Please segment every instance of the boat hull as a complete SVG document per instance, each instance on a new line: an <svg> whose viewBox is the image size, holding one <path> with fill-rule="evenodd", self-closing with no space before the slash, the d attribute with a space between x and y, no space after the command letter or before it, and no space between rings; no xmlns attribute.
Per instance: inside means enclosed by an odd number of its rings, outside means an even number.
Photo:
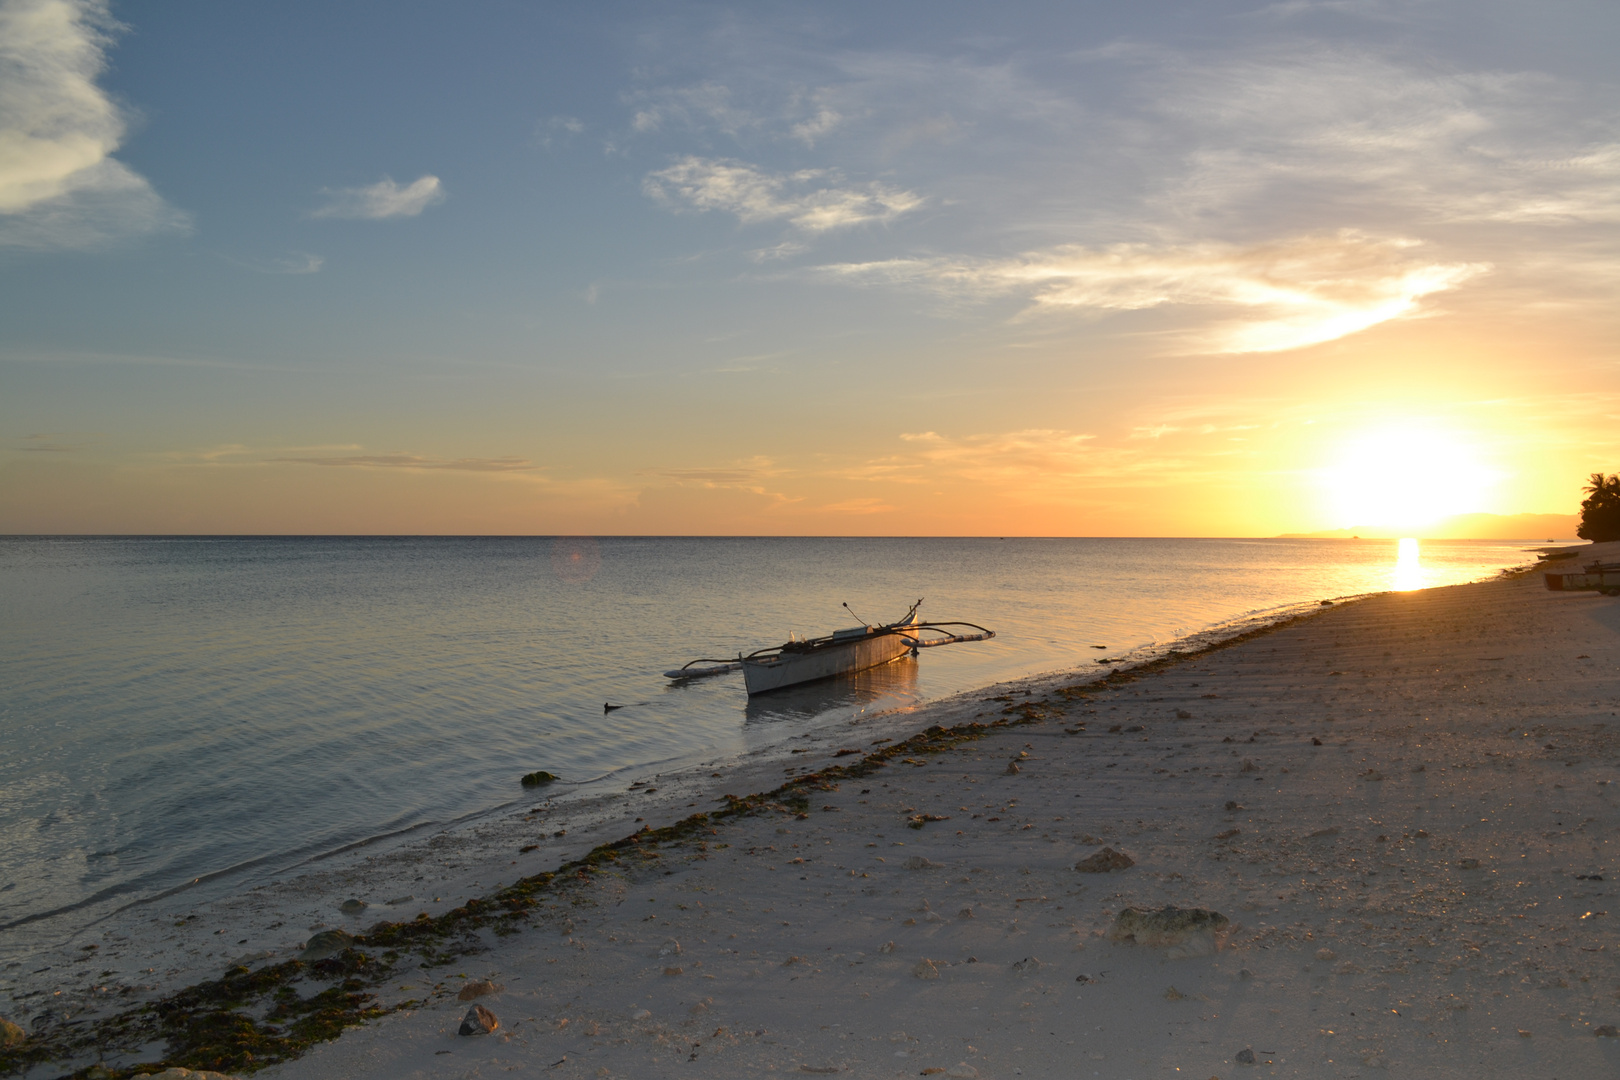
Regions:
<svg viewBox="0 0 1620 1080"><path fill-rule="evenodd" d="M1595 570L1590 568L1583 572L1565 573L1544 572L1547 588L1554 591L1596 591L1606 594L1620 593L1620 570L1605 568Z"/></svg>
<svg viewBox="0 0 1620 1080"><path fill-rule="evenodd" d="M786 687L866 670L892 661L906 654L910 647L901 633L884 633L833 644L805 653L787 652L760 659L743 659L742 666L747 692L750 696Z"/></svg>

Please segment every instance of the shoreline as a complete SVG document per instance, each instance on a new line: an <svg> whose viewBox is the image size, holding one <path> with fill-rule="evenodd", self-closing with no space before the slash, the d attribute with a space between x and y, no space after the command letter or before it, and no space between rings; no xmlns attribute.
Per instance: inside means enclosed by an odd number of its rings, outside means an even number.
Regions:
<svg viewBox="0 0 1620 1080"><path fill-rule="evenodd" d="M849 727L902 739L913 734L917 719L985 695L1107 677L1236 641L1318 611L1318 605L1362 600L1354 596L1297 602L1244 612L1168 641L1149 641L1125 650L1094 672L1061 669L1017 676L918 703L831 717L737 754L707 759L701 752L618 768L598 777L546 787L449 821L425 822L297 857L259 882L187 899L196 887L214 881L253 880L252 868L281 859L272 854L118 904L62 935L59 943L30 954L28 967L43 966L20 976L8 971L14 990L1 1018L26 1012L15 1007L45 995L75 1000L65 1012L77 1017L100 1014L111 993L121 1002L158 999L182 987L216 978L223 965L258 967L295 956L309 934L332 928L354 933L375 919L410 917L423 910L436 917L499 886L499 868L513 832L531 831L538 815L516 810L527 803L569 833L566 838L540 836L542 852L518 860L519 875L542 873L618 836L635 812L625 812L652 782L665 797L647 805L643 814L674 815L691 799L715 801L724 789L774 783L770 772L799 754L837 743ZM110 992L95 985L65 987L47 975L83 962L83 942L99 942L98 955L122 965ZM411 893L426 848L458 869L428 897ZM223 923L232 929L226 937L240 948L219 948L212 929ZM356 916L338 911L349 898L364 899L368 907ZM28 916L11 925L45 922L62 910ZM725 783L711 782L715 768L724 769ZM65 910L71 911L97 903L92 897Z"/></svg>
<svg viewBox="0 0 1620 1080"><path fill-rule="evenodd" d="M1077 698L1095 697L1099 695L1113 694L1115 700L1126 686L1143 680L1166 679L1175 671L1189 664L1195 664L1234 649L1240 649L1249 645L1257 638L1292 632L1302 626L1307 628L1316 624L1316 618L1298 616L1279 626L1271 626L1202 647L1193 651L1164 656L1120 671L1091 673L1094 677L1088 680L1076 673L1055 673L1049 676L1016 680L1010 683L1000 684L927 704L915 710L906 710L862 722L860 733L864 741L870 741L870 736L888 733L888 728L894 728L889 738L884 738L884 742L916 729L918 720L933 721L937 724L949 724L953 719L961 723L970 723L996 714L994 704L988 714L983 707L987 701L1006 699L1015 694L1024 696L1026 700L1015 707L1011 701L1002 702L1011 710L1023 709L1025 718L1030 726L1050 728L1057 713L1051 710L1072 710L1078 707ZM780 775L770 777L770 771L777 768L788 759L786 755L768 756L761 754L758 760L738 765L726 778L728 787L735 791L739 785L744 790L769 791L782 782ZM302 1062L296 1062L273 1069L273 1075L339 1075L339 1073L301 1072L297 1070L317 1067L315 1063L324 1059L327 1052L352 1044L356 1038L363 1039L369 1032L402 1023L408 1014L400 1013L371 1027L358 1032L353 1032L338 1044L317 1048L313 1054ZM625 815L611 813L612 807L624 807L624 796L604 797L601 809L605 817L596 827L586 826L590 834L584 837L576 837L576 829L570 826L570 846L577 839L580 844L585 844L603 834L622 830ZM665 794L665 798L657 801L666 814L677 811L679 801L690 798L701 798L703 793L699 790L710 777L687 776L676 782L683 784L693 781L698 783L681 787L679 791L672 793L664 791L673 778L665 777L659 780L660 794ZM532 826L532 820L506 824L511 828L496 828L479 838L487 845L503 845L516 837L511 834L523 831L524 826ZM1393 597L1425 596L1425 592L1414 594L1377 594L1353 604L1337 605L1332 609L1324 608L1311 615L1325 615L1334 610L1341 612L1357 609ZM1502 578L1472 585L1425 591L1436 593L1452 592L1458 589L1474 589L1487 588L1506 583ZM470 958L462 962L482 964L501 959L500 954L508 950L508 945L503 943L496 946L495 951L486 957ZM479 878L487 878L498 868L492 863L487 862L479 866L469 865L465 868L468 874L477 871ZM513 1036L518 1030L509 1023L500 1038L502 1047L510 1047ZM1011 727L975 741L1007 741ZM450 1056L455 1056L467 1049L469 1039L458 1043L453 1040L445 1046L451 1047ZM754 826L754 822L735 819L724 825L727 830L741 829ZM368 924L376 921L377 914L387 916L393 913L378 910L374 907L369 914L358 920ZM819 751L831 751L838 740L832 738L825 746L802 748L814 755ZM445 1011L438 1000L421 1007L422 1013L436 1013ZM870 817L871 811L861 811L855 806L838 806L842 811L851 812L851 821L857 812ZM826 770L800 769L796 767L790 772L818 776ZM524 939L540 936L535 933L528 933L511 940L520 947ZM1092 741L1100 735L1095 730L1078 741L1083 744ZM643 814L653 821L666 819L650 809ZM685 867L679 872L683 877L699 872L697 868ZM485 889L485 895L498 886L486 885L479 881L474 883ZM1051 840L1056 845L1072 848L1076 843ZM902 825L897 831L908 840L913 839ZM995 781L982 776L970 783L990 783ZM508 868L503 870L502 879L508 874L516 875L517 871ZM402 911L393 918L409 918L411 913ZM977 709L978 717L968 717L967 712ZM895 841L891 838L886 842L904 844L906 840ZM529 1031L528 1023L533 1023L532 1019L524 1024L524 1032ZM1059 682L1074 684L1066 688L1059 686ZM1052 731L1042 731L1042 736L1052 736ZM931 834L936 827L929 824L928 828ZM454 1006L455 1002L450 1000L445 1007ZM635 883L631 882L625 886L634 889ZM948 921L942 916L938 916L940 922ZM519 980L508 975L514 984ZM888 828L895 831L896 827L891 823ZM403 905L414 908L421 904ZM819 760L819 756L804 760ZM863 877L872 871L862 871ZM1153 722L1164 722L1160 717ZM697 862L708 861L700 857ZM791 826L795 828L809 828L802 826ZM359 1075L354 1073L343 1073L347 1075ZM885 779L894 779L886 774ZM592 1021L599 1024L607 1021ZM551 865L557 865L554 858ZM871 868L877 869L875 862ZM601 948L599 941L595 947ZM755 783L756 778L763 782ZM1083 681L1076 683L1078 677ZM1539 579L1535 584L1539 587ZM1005 718L1005 710L1001 715ZM298 928L286 927L291 930Z"/></svg>

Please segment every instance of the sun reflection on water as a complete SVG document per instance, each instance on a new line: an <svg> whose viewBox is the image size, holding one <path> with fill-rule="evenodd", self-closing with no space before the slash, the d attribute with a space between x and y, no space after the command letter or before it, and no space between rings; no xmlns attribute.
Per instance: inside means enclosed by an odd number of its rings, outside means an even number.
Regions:
<svg viewBox="0 0 1620 1080"><path fill-rule="evenodd" d="M1392 588L1396 591L1412 591L1423 587L1423 571L1420 561L1419 541L1414 538L1403 538L1398 541L1397 559L1394 570Z"/></svg>

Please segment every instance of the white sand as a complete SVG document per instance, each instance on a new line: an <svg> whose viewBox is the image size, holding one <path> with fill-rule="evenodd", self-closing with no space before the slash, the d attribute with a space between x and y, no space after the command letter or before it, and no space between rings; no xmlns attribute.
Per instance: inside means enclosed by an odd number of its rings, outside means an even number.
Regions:
<svg viewBox="0 0 1620 1080"><path fill-rule="evenodd" d="M1620 1071L1620 1039L1594 1038L1597 1025L1620 1024L1619 907L1613 912L1620 743L1620 599L1548 592L1535 576L1368 599L1081 699L1049 687L1011 701L958 702L912 719L950 725L1029 702L1044 719L818 794L807 820L774 812L720 824L706 851L667 849L653 870L612 870L568 887L523 934L493 940L490 951L388 988L394 999L437 995L261 1075L268 1077L735 1076L835 1071L852 1075L1107 1076L1602 1076ZM1124 906L1216 909L1235 923L1217 955L1179 959L1101 936ZM504 992L479 999L501 1018L495 1035L458 1037L463 977L504 983ZM1071 869L1103 842L1130 853L1137 866L1102 876ZM917 811L949 817L914 831L904 824ZM907 869L920 856L938 868ZM1233 1061L1247 1047L1257 1064Z"/></svg>
<svg viewBox="0 0 1620 1080"><path fill-rule="evenodd" d="M1597 1025L1620 1024L1619 906L1612 916L1620 748L1620 599L1548 592L1535 576L1364 600L1104 689L1063 693L1075 677L948 702L892 721L897 733L1027 713L1040 719L816 793L807 818L776 812L721 822L702 849L670 846L649 869L610 869L552 894L525 933L488 940L488 951L386 986L383 1003L429 998L260 1075L269 1078L569 1076L716 1077L835 1072L856 1076L977 1075L985 1077L1479 1076L1512 1073L1569 1079L1620 1072L1620 1039L1594 1038ZM517 815L462 839L392 855L355 880L417 881L443 902L365 914L398 918L543 869L633 828L632 815L656 827L717 804L711 784L740 795L779 784L784 766L753 761L724 776L663 777L635 811L605 800L556 839L556 817ZM1121 908L1172 905L1218 910L1233 921L1218 954L1184 958L1104 938ZM478 1000L501 1019L493 1036L458 1037L464 982L488 977L506 989ZM1079 874L1071 868L1106 842L1138 862L1112 875ZM804 772L834 763L835 742L793 759ZM916 812L949 818L907 829ZM889 732L862 725L860 745Z"/></svg>

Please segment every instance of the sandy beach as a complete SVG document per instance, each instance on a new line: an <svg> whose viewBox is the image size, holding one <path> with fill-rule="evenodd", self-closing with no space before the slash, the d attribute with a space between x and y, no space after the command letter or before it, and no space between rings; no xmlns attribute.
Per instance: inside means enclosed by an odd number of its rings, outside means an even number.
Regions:
<svg viewBox="0 0 1620 1080"><path fill-rule="evenodd" d="M1620 599L1550 592L1536 574L1334 605L1244 640L1105 677L1089 672L994 688L795 749L791 759L639 784L644 802L573 808L568 828L540 808L485 827L474 841L393 856L350 880L378 891L354 927L446 908L452 889L492 888L579 857L604 839L677 825L535 888L522 920L470 931L439 965L400 964L374 992L389 1013L258 1075L275 1078L754 1075L1211 1077L1529 1074L1569 1078L1614 1074L1619 1057L1620 983L1613 893L1620 752ZM1121 913L1171 907L1215 913L1194 931L1124 938ZM499 1020L490 1034L457 1034L473 1003ZM412 881L442 902L377 903ZM280 940L301 927L242 933Z"/></svg>

